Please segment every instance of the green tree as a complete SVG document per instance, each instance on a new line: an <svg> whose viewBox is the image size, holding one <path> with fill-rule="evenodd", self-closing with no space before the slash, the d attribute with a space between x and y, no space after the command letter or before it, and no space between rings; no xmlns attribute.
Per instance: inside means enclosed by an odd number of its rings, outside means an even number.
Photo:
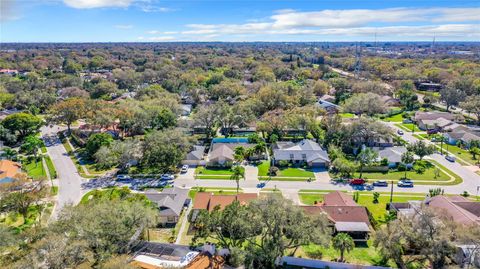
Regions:
<svg viewBox="0 0 480 269"><path fill-rule="evenodd" d="M409 151L411 151L421 158L419 159L422 160L425 156L433 154L435 152L435 148L433 145L429 145L424 142L423 140L420 140L416 142L412 144L411 144L407 147Z"/></svg>
<svg viewBox="0 0 480 269"><path fill-rule="evenodd" d="M412 164L415 161L413 153L409 151L407 151L401 155L401 160L403 164L405 164L405 173L404 178L407 179L407 171L408 169L406 167L408 164Z"/></svg>
<svg viewBox="0 0 480 269"><path fill-rule="evenodd" d="M9 115L2 121L2 125L13 133L18 133L19 137L22 139L29 135L37 132L42 124L42 120L36 116L27 113L18 113Z"/></svg>
<svg viewBox="0 0 480 269"><path fill-rule="evenodd" d="M103 146L104 146L108 147L113 141L113 139L111 135L107 133L97 133L89 136L86 143L85 148L87 153L90 158L92 158L97 151Z"/></svg>
<svg viewBox="0 0 480 269"><path fill-rule="evenodd" d="M67 125L68 133L71 133L71 125L77 120L85 116L86 110L86 104L84 99L78 98L71 98L64 100L57 103L52 106L49 111L49 121L56 123L63 123Z"/></svg>
<svg viewBox="0 0 480 269"><path fill-rule="evenodd" d="M378 157L378 153L370 148L365 148L360 151L356 158L359 164L360 173L359 177L362 178L363 172L363 168L368 165L372 164Z"/></svg>
<svg viewBox="0 0 480 269"><path fill-rule="evenodd" d="M39 149L44 145L43 140L38 137L34 135L30 135L26 137L21 147L21 151L22 150L28 154L31 155L33 155L35 159L36 164L37 162L37 158Z"/></svg>
<svg viewBox="0 0 480 269"><path fill-rule="evenodd" d="M477 119L477 125L480 125L480 95L472 95L474 96L469 96L465 101L460 103L460 105L462 108L470 113L476 114L475 115Z"/></svg>
<svg viewBox="0 0 480 269"><path fill-rule="evenodd" d="M153 112L150 116L150 127L158 130L161 130L173 127L176 125L176 116L170 109L164 108L160 108Z"/></svg>
<svg viewBox="0 0 480 269"><path fill-rule="evenodd" d="M241 178L245 179L245 171L244 167L237 165L232 168L232 172L233 172L231 176L230 175L230 179L235 181L237 186L237 195L239 192L239 183Z"/></svg>
<svg viewBox="0 0 480 269"><path fill-rule="evenodd" d="M2 157L6 158L7 160L11 160L15 158L17 155L19 153L15 150L9 147L5 147L2 149L3 151Z"/></svg>
<svg viewBox="0 0 480 269"><path fill-rule="evenodd" d="M161 172L166 172L179 164L183 160L190 149L192 144L190 139L182 131L174 129L169 129L162 131L154 131L146 135L143 145L143 157L141 162L144 167L153 169L153 170Z"/></svg>
<svg viewBox="0 0 480 269"><path fill-rule="evenodd" d="M374 93L369 92L367 93L359 93L354 95L346 100L343 106L344 111L351 113L357 114L361 116L363 114L367 114L368 116L372 116L376 114L385 113L386 109L385 105L379 95Z"/></svg>
<svg viewBox="0 0 480 269"><path fill-rule="evenodd" d="M374 192L373 195L373 202L374 204L378 204L379 202L380 193L376 192Z"/></svg>
<svg viewBox="0 0 480 269"><path fill-rule="evenodd" d="M476 159L478 164L477 156L480 155L480 148L476 146L470 146L469 151L469 152L472 156L472 157L475 161Z"/></svg>
<svg viewBox="0 0 480 269"><path fill-rule="evenodd" d="M343 262L344 260L344 254L345 252L349 252L354 249L355 245L353 240L351 236L345 233L338 233L332 240L332 247L340 252L340 260L338 261Z"/></svg>
<svg viewBox="0 0 480 269"><path fill-rule="evenodd" d="M466 96L464 92L458 89L453 87L450 85L440 90L441 100L445 102L447 112L451 106L453 106L458 105L460 102L464 100Z"/></svg>
<svg viewBox="0 0 480 269"><path fill-rule="evenodd" d="M234 149L234 158L235 162L239 164L243 162L245 158L247 150L246 152L246 150L243 146L239 146Z"/></svg>

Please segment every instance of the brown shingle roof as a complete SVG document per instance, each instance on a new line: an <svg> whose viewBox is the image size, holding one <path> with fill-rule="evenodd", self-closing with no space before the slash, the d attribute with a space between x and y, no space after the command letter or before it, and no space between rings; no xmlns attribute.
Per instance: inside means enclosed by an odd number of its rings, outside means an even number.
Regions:
<svg viewBox="0 0 480 269"><path fill-rule="evenodd" d="M440 195L434 197L430 199L427 203L430 207L442 210L451 217L455 222L465 224L480 224L480 218L474 214L468 211L455 203L461 202L458 197L454 198L455 202L454 202L449 198L445 196Z"/></svg>
<svg viewBox="0 0 480 269"><path fill-rule="evenodd" d="M334 191L324 195L324 202L323 204L327 206L358 206L355 202L352 197L342 192L338 191Z"/></svg>
<svg viewBox="0 0 480 269"><path fill-rule="evenodd" d="M329 220L335 223L338 222L363 222L369 225L369 219L367 211L365 207L361 206L328 206L322 205L320 206L302 206L302 208L306 213L310 215L319 214L327 214Z"/></svg>
<svg viewBox="0 0 480 269"><path fill-rule="evenodd" d="M201 192L196 194L194 201L193 209L203 209L211 211L217 206L218 206L222 209L234 202L237 199L242 205L246 204L251 201L258 198L258 195L255 193L244 193L236 195L214 195L213 193Z"/></svg>

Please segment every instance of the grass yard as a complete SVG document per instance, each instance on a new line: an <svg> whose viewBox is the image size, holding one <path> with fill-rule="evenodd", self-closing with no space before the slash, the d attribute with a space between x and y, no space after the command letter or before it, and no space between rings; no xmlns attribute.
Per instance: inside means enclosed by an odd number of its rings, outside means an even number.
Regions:
<svg viewBox="0 0 480 269"><path fill-rule="evenodd" d="M292 167L286 167L284 168L280 168L276 176L272 176L270 180L279 181L305 181L309 178L315 179L314 173L309 169L298 168ZM259 165L257 166L258 170L258 174L259 178L264 180L269 179L268 172L270 168L270 161L264 161Z"/></svg>
<svg viewBox="0 0 480 269"><path fill-rule="evenodd" d="M221 180L230 179L230 177L233 173L230 168L216 168L212 167L208 168L199 166L195 170L196 179L216 179Z"/></svg>
<svg viewBox="0 0 480 269"><path fill-rule="evenodd" d="M58 186L52 186L51 189L51 194L53 195L57 195L58 193Z"/></svg>
<svg viewBox="0 0 480 269"><path fill-rule="evenodd" d="M53 163L50 157L49 156L45 156L44 158L50 175L52 179L58 178L57 177L57 173Z"/></svg>
<svg viewBox="0 0 480 269"><path fill-rule="evenodd" d="M402 113L398 113L400 114L393 115L389 117L387 117L384 119L382 120L389 122L400 122L400 124L403 120Z"/></svg>
<svg viewBox="0 0 480 269"><path fill-rule="evenodd" d="M361 191L359 197L358 204L365 206L371 213L375 220L382 222L386 213L387 213L386 206L390 201L390 193L386 192L380 192L379 203L375 204L373 202L373 192ZM300 200L303 204L310 205L314 205L316 201L318 203L323 202L323 196L331 191L315 192L299 192L299 196ZM394 192L393 198L393 202L406 202L412 200L421 200L425 199L425 194L419 193L408 193ZM354 195L351 191L348 195Z"/></svg>
<svg viewBox="0 0 480 269"><path fill-rule="evenodd" d="M30 162L27 160L22 163L22 168L27 172L28 176L32 177L33 179L37 179L46 178L47 176L41 161L40 160L36 162L33 160L30 161Z"/></svg>
<svg viewBox="0 0 480 269"><path fill-rule="evenodd" d="M405 131L411 132L413 127L415 133L416 132L423 132L413 123L399 123L394 125L404 130Z"/></svg>
<svg viewBox="0 0 480 269"><path fill-rule="evenodd" d="M396 267L395 263L391 262L385 263L380 253L373 247L373 243L369 241L367 246L359 246L355 247L352 251L345 254L345 258L347 263L366 265L374 265L381 266ZM298 251L295 256L302 257L306 257L314 259L320 259L328 261L336 261L340 257L340 253L331 246L327 248L311 244L313 245L304 246Z"/></svg>
<svg viewBox="0 0 480 269"><path fill-rule="evenodd" d="M455 145L448 145L448 151L453 154L460 158L466 162L470 165L474 165L479 163L480 161L480 156L477 156L476 159L473 159L473 157L468 151L468 150L463 149ZM445 151L447 148L447 147L444 143L443 148Z"/></svg>
<svg viewBox="0 0 480 269"><path fill-rule="evenodd" d="M189 191L189 197L192 199L194 199L196 194L199 192L208 192L212 193L216 195L233 195L237 194L236 189L237 188L208 188L198 187L200 188L194 187ZM239 191L241 193L244 191L240 188Z"/></svg>
<svg viewBox="0 0 480 269"><path fill-rule="evenodd" d="M355 116L354 114L350 113L339 113L339 115L343 118L354 118Z"/></svg>

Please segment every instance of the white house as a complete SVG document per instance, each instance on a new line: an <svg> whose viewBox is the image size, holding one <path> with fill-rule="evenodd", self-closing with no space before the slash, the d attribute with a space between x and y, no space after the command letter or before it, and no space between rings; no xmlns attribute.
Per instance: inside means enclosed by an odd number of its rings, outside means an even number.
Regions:
<svg viewBox="0 0 480 269"><path fill-rule="evenodd" d="M300 164L305 163L309 166L314 167L320 167L325 168L330 165L330 160L326 151L322 149L320 145L312 140L305 139L297 143L289 142L277 142L273 147L273 155L274 161L277 165L281 161L287 161L294 164Z"/></svg>

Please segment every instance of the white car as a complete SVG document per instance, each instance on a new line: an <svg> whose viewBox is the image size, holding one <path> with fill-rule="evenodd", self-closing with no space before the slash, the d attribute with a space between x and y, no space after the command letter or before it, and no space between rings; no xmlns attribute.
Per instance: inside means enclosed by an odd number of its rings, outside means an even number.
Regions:
<svg viewBox="0 0 480 269"><path fill-rule="evenodd" d="M180 171L182 173L187 173L189 166L187 165L183 165Z"/></svg>

